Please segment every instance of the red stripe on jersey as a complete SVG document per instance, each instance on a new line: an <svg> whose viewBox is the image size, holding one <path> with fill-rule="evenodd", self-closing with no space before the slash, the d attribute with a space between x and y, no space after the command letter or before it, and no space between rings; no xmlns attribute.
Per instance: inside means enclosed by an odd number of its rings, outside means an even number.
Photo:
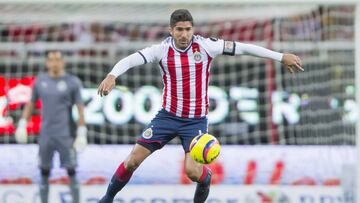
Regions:
<svg viewBox="0 0 360 203"><path fill-rule="evenodd" d="M182 113L181 117L187 117L189 116L190 104L190 68L188 58L188 54L186 53L180 53L181 64L182 74L183 95L183 104Z"/></svg>
<svg viewBox="0 0 360 203"><path fill-rule="evenodd" d="M177 87L176 68L175 63L174 50L170 47L169 47L167 59L167 68L168 68L171 85L171 97L170 112L176 114L177 108Z"/></svg>
<svg viewBox="0 0 360 203"><path fill-rule="evenodd" d="M203 63L201 62L199 63L195 63L195 82L196 86L195 91L196 91L195 96L195 108L194 117L201 117L202 101L202 73ZM198 52L200 52L199 46L197 43L193 43L192 49L193 51L193 53Z"/></svg>
<svg viewBox="0 0 360 203"><path fill-rule="evenodd" d="M160 61L159 64L163 72L163 78L164 88L163 92L164 90L163 95L163 107L165 110L166 106L167 90L168 87L166 74L165 70L162 64L162 61Z"/></svg>
<svg viewBox="0 0 360 203"><path fill-rule="evenodd" d="M209 114L208 113L209 100L208 95L209 78L209 74L210 70L209 70L212 59L207 53L208 59L207 69L206 72L207 70L206 75L206 102L205 100L206 111L205 115Z"/></svg>

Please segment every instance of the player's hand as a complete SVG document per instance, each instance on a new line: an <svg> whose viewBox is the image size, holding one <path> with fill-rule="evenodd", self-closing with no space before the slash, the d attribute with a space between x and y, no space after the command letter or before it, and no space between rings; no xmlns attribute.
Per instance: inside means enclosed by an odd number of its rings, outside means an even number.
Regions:
<svg viewBox="0 0 360 203"><path fill-rule="evenodd" d="M86 147L88 143L87 138L87 130L86 126L78 126L76 134L75 142L74 140L73 146L77 152L82 152Z"/></svg>
<svg viewBox="0 0 360 203"><path fill-rule="evenodd" d="M111 90L115 87L115 81L116 77L113 75L108 74L105 79L101 82L98 88L98 94L101 96L105 96L109 94Z"/></svg>
<svg viewBox="0 0 360 203"><path fill-rule="evenodd" d="M20 119L18 125L18 126L15 133L15 139L17 143L23 144L27 143L27 136L28 136L26 127L27 123L28 122L24 119Z"/></svg>
<svg viewBox="0 0 360 203"><path fill-rule="evenodd" d="M303 67L302 69L302 64L300 58L297 56L293 54L289 54L285 53L284 55L283 53L282 61L281 61L291 73L295 73L295 71L304 71Z"/></svg>

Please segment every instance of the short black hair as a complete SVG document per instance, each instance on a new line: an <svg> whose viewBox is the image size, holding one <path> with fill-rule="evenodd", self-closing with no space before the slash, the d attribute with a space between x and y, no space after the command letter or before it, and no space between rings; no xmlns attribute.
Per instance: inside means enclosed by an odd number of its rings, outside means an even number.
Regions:
<svg viewBox="0 0 360 203"><path fill-rule="evenodd" d="M177 9L171 14L170 21L170 26L173 27L175 26L177 22L188 21L193 25L193 19L191 13L186 9Z"/></svg>

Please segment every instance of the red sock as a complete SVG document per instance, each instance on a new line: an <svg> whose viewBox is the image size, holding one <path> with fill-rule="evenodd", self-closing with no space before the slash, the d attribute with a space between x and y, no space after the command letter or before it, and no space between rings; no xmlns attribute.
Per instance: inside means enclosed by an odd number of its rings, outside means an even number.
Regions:
<svg viewBox="0 0 360 203"><path fill-rule="evenodd" d="M123 181L128 181L131 177L133 173L133 172L128 171L125 167L124 164L124 162L122 162L116 171L114 175L118 180Z"/></svg>
<svg viewBox="0 0 360 203"><path fill-rule="evenodd" d="M210 170L208 167L204 166L203 167L202 175L200 177L198 182L200 182L201 183L202 181L203 183L206 178L208 174L208 170Z"/></svg>

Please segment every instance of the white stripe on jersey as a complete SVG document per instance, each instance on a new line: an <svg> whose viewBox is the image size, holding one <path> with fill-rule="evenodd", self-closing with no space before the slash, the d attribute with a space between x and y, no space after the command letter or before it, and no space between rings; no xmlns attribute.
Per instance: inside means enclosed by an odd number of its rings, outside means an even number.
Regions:
<svg viewBox="0 0 360 203"><path fill-rule="evenodd" d="M179 52L178 52L174 50L175 54L174 53L175 65L176 75L176 79L177 85L176 83L177 95L177 104L176 115L180 117L182 117L183 101L183 87L182 83L183 79L182 72L181 60Z"/></svg>
<svg viewBox="0 0 360 203"><path fill-rule="evenodd" d="M189 49L188 54L189 57L188 57L190 69L190 105L189 114L189 118L194 118L195 111L196 105L196 69L194 55L192 49Z"/></svg>

